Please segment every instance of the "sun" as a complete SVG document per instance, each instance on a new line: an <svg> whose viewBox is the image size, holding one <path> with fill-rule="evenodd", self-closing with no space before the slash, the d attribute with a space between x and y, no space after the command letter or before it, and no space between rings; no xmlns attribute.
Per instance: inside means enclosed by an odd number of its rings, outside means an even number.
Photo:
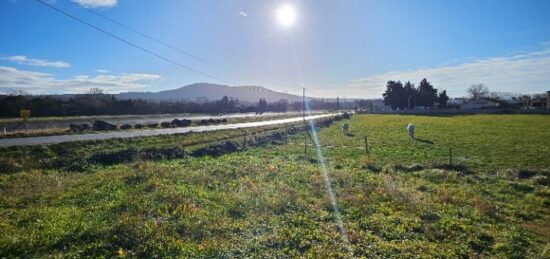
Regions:
<svg viewBox="0 0 550 259"><path fill-rule="evenodd" d="M297 17L296 9L292 6L287 4L282 6L278 8L276 14L278 23L284 27L289 27L293 25L296 21Z"/></svg>

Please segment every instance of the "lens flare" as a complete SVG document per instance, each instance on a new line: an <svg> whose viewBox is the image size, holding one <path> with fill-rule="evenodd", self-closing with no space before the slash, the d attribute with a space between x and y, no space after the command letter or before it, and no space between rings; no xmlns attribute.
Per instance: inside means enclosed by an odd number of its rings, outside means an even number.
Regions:
<svg viewBox="0 0 550 259"><path fill-rule="evenodd" d="M317 155L321 169L326 190L328 194L330 203L335 217L337 227L340 232L342 241L345 249L349 252L352 251L346 229L343 224L342 217L338 207L337 200L336 196L332 188L332 185L328 169L326 165L317 133L315 127L314 120L309 120L309 127L311 131L311 138L314 143ZM305 109L308 115L311 115L311 111L309 107L308 101L306 99L305 105Z"/></svg>
<svg viewBox="0 0 550 259"><path fill-rule="evenodd" d="M325 188L328 194L330 203L334 214L335 222L340 233L341 240L344 247L350 254L352 251L347 233L343 223L341 214L338 207L337 198L333 190L329 172L325 162L318 136L316 130L314 120L310 119L308 121L309 125L309 129L311 129L311 138L314 143L324 182ZM296 52L294 41L292 39L292 50L294 61L301 87L304 87L304 85L301 68L298 60L298 56ZM308 117L311 116L311 110L307 99L304 91L304 113L308 113Z"/></svg>

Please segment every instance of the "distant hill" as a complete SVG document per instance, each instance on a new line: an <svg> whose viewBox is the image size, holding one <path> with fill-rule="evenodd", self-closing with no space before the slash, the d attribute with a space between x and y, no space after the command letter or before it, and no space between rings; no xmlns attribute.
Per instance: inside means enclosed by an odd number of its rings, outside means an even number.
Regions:
<svg viewBox="0 0 550 259"><path fill-rule="evenodd" d="M115 95L118 99L140 99L162 101L170 101L178 100L197 101L202 102L210 100L218 100L225 96L232 97L238 99L242 102L246 102L253 103L258 102L260 98L264 98L269 102L273 102L281 99L285 99L291 102L303 100L301 96L294 95L275 91L259 86L248 86L234 87L223 85L204 83L196 83L175 89L156 92L128 92Z"/></svg>

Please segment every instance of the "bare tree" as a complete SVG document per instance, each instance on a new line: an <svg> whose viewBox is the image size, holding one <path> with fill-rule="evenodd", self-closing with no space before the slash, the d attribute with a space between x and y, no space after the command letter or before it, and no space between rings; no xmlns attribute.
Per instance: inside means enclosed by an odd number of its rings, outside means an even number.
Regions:
<svg viewBox="0 0 550 259"><path fill-rule="evenodd" d="M103 89L99 88L91 88L85 93L88 94L93 95L98 94L102 94L106 92Z"/></svg>
<svg viewBox="0 0 550 259"><path fill-rule="evenodd" d="M471 98L474 99L478 99L482 97L487 96L489 92L489 89L485 86L482 84L474 84L470 86L467 91Z"/></svg>
<svg viewBox="0 0 550 259"><path fill-rule="evenodd" d="M531 96L528 95L524 95L520 97L520 100L523 106L523 108L527 109L531 107L532 105L532 100Z"/></svg>
<svg viewBox="0 0 550 259"><path fill-rule="evenodd" d="M11 91L10 90L9 95L16 96L25 96L30 94L26 91L22 89L15 89Z"/></svg>
<svg viewBox="0 0 550 259"><path fill-rule="evenodd" d="M497 91L495 92L491 92L487 95L491 98L496 99L511 99L518 98L522 96L520 93L509 92L501 91Z"/></svg>
<svg viewBox="0 0 550 259"><path fill-rule="evenodd" d="M355 100L356 105L362 110L366 110L367 109L369 105L369 101L365 99L358 99L360 100Z"/></svg>

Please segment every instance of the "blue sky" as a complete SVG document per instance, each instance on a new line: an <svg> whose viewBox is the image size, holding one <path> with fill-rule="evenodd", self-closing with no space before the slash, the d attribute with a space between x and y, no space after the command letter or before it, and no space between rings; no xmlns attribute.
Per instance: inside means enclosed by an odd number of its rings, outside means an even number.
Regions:
<svg viewBox="0 0 550 259"><path fill-rule="evenodd" d="M425 0L355 1L303 0L273 1L203 0L199 1L101 0L43 0L102 29L196 70L218 77L235 85L258 85L291 93L300 93L301 85L305 86L311 95L329 97L380 97L388 80L409 80L416 84L426 76L438 89L446 89L451 96L462 96L469 85L481 82L494 91L536 93L550 90L550 0L485 0L475 1L459 0L433 1ZM156 91L175 88L197 82L221 83L147 54L68 18L33 0L5 0L0 2L0 92L9 92L19 88L31 93L77 93L93 87L100 87L111 93L126 91ZM92 11L124 24L209 62L203 62L173 50L97 16ZM288 28L276 22L276 10L284 4L294 6L297 13L297 22Z"/></svg>

